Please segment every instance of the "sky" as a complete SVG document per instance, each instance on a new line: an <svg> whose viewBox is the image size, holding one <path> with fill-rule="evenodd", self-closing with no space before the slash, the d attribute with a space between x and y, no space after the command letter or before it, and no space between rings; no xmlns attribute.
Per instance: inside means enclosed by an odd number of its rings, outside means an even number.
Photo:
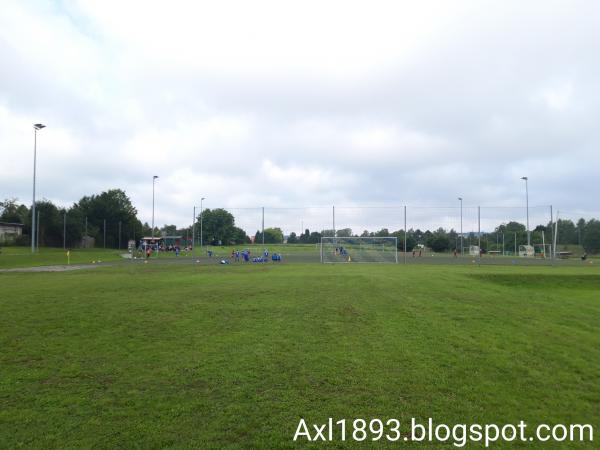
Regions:
<svg viewBox="0 0 600 450"><path fill-rule="evenodd" d="M190 225L195 206L230 208L239 224L250 232L261 224L261 207L266 207L266 224L298 232L302 227L327 228L332 220L332 205L337 205L336 227L353 229L402 228L402 205L409 205L409 225L459 227L459 197L463 197L467 227L475 227L477 205L484 206L484 219L525 221L525 186L521 177L528 176L531 222L548 222L550 204L565 217L600 216L598 176L600 169L600 1L300 1L50 1L4 0L0 4L0 197L31 203L33 152L33 122L48 125L38 133L37 196L66 207L84 196L120 187L131 197L142 221L152 221L152 175L159 175L155 188L155 224Z"/></svg>

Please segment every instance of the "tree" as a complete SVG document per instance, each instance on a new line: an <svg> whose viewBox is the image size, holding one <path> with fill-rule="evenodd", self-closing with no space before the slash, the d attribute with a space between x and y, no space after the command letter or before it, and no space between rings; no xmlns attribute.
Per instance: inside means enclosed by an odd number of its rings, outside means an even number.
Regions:
<svg viewBox="0 0 600 450"><path fill-rule="evenodd" d="M317 232L311 232L309 237L308 239L308 243L314 244L320 242L322 237L321 233Z"/></svg>
<svg viewBox="0 0 600 450"><path fill-rule="evenodd" d="M586 252L594 254L600 253L600 221L593 219L586 223L586 226L584 232L583 241L583 245Z"/></svg>
<svg viewBox="0 0 600 450"><path fill-rule="evenodd" d="M164 225L161 229L160 231L166 236L173 236L177 235L177 229L176 225Z"/></svg>
<svg viewBox="0 0 600 450"><path fill-rule="evenodd" d="M51 201L45 199L40 201L36 201L36 215L39 215L39 223L36 216L36 233L39 238L38 244L41 246L47 246L62 247L63 243L63 219L64 210L60 211ZM29 210L29 216L26 220L31 224L31 210Z"/></svg>
<svg viewBox="0 0 600 450"><path fill-rule="evenodd" d="M441 228L432 233L427 237L426 244L429 247L435 252L442 252L446 251L450 249L450 240L447 235L445 231Z"/></svg>
<svg viewBox="0 0 600 450"><path fill-rule="evenodd" d="M495 229L496 232L503 233L501 232L508 233L513 232L522 233L526 233L526 226L523 224L513 221L511 221L506 224L502 224Z"/></svg>
<svg viewBox="0 0 600 450"><path fill-rule="evenodd" d="M501 234L499 235L505 234L505 242L511 248L516 245L523 245L527 243L527 235L526 226L522 224L515 221L511 221L506 224L502 224L495 229L495 232ZM515 241L515 233L516 235L516 244Z"/></svg>
<svg viewBox="0 0 600 450"><path fill-rule="evenodd" d="M304 233L299 237L299 242L302 243L309 243L310 239L310 233L309 229L305 229Z"/></svg>
<svg viewBox="0 0 600 450"><path fill-rule="evenodd" d="M264 231L264 244L274 244L283 243L283 231L279 228L266 228ZM261 232L257 231L255 235L255 243L259 244L263 242L263 237Z"/></svg>
<svg viewBox="0 0 600 450"><path fill-rule="evenodd" d="M106 223L106 246L116 248L120 239L122 247L127 242L127 238L140 237L144 231L141 223L137 218L137 211L124 191L120 189L112 189L97 195L85 196L68 211L68 216L75 222L71 225L80 227L81 233L85 232L85 221L87 217L88 228L88 235L94 237L97 245L104 245L104 232ZM121 231L121 236L119 236L119 223ZM145 234L151 234L149 228Z"/></svg>
<svg viewBox="0 0 600 450"><path fill-rule="evenodd" d="M351 237L352 235L352 230L349 228L345 228L341 229L338 229L336 233L337 237Z"/></svg>
<svg viewBox="0 0 600 450"><path fill-rule="evenodd" d="M243 244L250 243L251 241L244 230L240 228L234 226L232 236L230 242L232 244Z"/></svg>
<svg viewBox="0 0 600 450"><path fill-rule="evenodd" d="M397 238L397 246L398 250L403 251L404 249L404 234L405 234L404 230L399 230L392 233L390 235ZM406 247L407 251L411 251L415 247L417 243L410 229L406 237Z"/></svg>
<svg viewBox="0 0 600 450"><path fill-rule="evenodd" d="M578 238L578 245L582 245L584 233L586 226L586 222L584 218L580 218L577 223L576 228L577 226Z"/></svg>
<svg viewBox="0 0 600 450"><path fill-rule="evenodd" d="M295 244L299 242L298 238L295 232L291 232L289 236L288 235L287 243L290 244Z"/></svg>
<svg viewBox="0 0 600 450"><path fill-rule="evenodd" d="M19 201L15 198L10 199L6 199L5 201L0 202L0 221L14 223L20 223L26 226L27 217L29 213L29 209L24 205L16 203Z"/></svg>
<svg viewBox="0 0 600 450"><path fill-rule="evenodd" d="M374 236L377 237L389 237L390 235L389 230L386 228L384 228L374 233Z"/></svg>
<svg viewBox="0 0 600 450"><path fill-rule="evenodd" d="M28 242L31 230L31 215L28 207L18 203L18 199L12 198L0 202L0 221L12 223L18 223L23 224L22 232L24 237L16 243L25 244L29 244L30 242Z"/></svg>
<svg viewBox="0 0 600 450"><path fill-rule="evenodd" d="M558 219L557 224L558 234L557 241L562 244L577 244L578 242L577 232L574 224L571 220L565 219Z"/></svg>
<svg viewBox="0 0 600 450"><path fill-rule="evenodd" d="M234 235L234 217L231 213L221 208L212 210L206 209L202 212L203 235L202 239L204 243L215 245L223 245L230 242Z"/></svg>

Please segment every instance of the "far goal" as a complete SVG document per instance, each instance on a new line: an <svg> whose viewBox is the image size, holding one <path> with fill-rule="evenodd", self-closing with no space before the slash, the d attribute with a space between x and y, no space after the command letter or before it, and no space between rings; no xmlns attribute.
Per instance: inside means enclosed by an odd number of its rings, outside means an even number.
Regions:
<svg viewBox="0 0 600 450"><path fill-rule="evenodd" d="M535 253L534 246L530 245L520 245L519 247L519 251L518 253L520 257L534 257Z"/></svg>
<svg viewBox="0 0 600 450"><path fill-rule="evenodd" d="M397 244L397 237L321 237L321 243L320 254L322 263L398 263Z"/></svg>

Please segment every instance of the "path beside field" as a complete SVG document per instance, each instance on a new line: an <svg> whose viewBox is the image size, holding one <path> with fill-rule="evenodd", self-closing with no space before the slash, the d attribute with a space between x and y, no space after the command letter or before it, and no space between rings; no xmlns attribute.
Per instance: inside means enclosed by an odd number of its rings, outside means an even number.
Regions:
<svg viewBox="0 0 600 450"><path fill-rule="evenodd" d="M95 264L79 264L75 265L62 265L40 266L28 267L22 268L18 268L0 269L0 272L61 272L99 267L101 265Z"/></svg>

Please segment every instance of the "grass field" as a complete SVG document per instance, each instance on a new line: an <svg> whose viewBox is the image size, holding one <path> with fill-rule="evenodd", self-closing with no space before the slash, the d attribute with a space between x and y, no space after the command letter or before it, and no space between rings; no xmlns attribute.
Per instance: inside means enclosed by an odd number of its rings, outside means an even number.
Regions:
<svg viewBox="0 0 600 450"><path fill-rule="evenodd" d="M329 418L396 418L403 422L413 417L447 423L588 423L600 428L600 269L596 267L515 267L285 264L235 266L162 264L155 260L147 264L126 264L62 273L0 273L0 448L79 448L83 447L156 448L288 448L304 446L291 440L301 417L314 424ZM396 448L454 448L447 445L396 443ZM542 448L591 448L589 444L548 444ZM344 448L371 446L346 442ZM316 448L341 448L338 443ZM516 448L498 443L492 448Z"/></svg>

